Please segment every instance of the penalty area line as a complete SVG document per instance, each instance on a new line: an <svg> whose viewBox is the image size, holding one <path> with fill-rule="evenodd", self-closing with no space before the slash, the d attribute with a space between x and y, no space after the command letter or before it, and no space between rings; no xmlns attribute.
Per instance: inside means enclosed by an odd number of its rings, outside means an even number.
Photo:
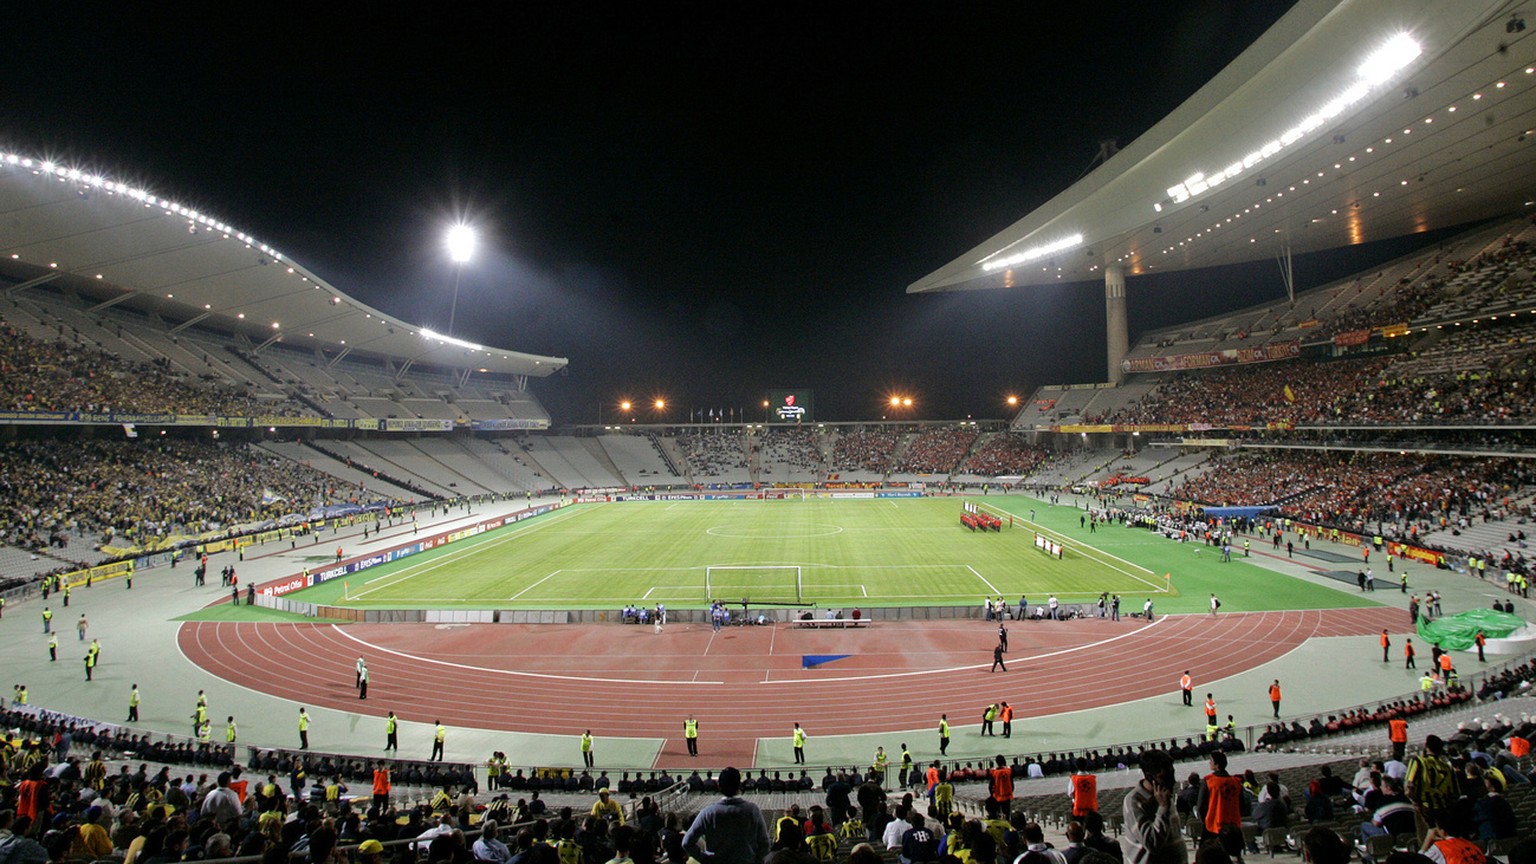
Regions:
<svg viewBox="0 0 1536 864"><path fill-rule="evenodd" d="M991 593L1001 596L1001 592L988 580L973 567L968 564L964 567L968 570L990 588Z"/></svg>

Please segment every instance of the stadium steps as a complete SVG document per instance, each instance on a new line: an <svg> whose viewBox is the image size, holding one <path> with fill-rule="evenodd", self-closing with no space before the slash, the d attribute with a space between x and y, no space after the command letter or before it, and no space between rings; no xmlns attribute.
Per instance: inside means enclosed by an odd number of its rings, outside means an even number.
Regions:
<svg viewBox="0 0 1536 864"><path fill-rule="evenodd" d="M540 478L527 463L518 461L525 456L516 455L500 442L471 437L454 436L451 440L489 469L511 482L517 491L530 491L548 486L548 483L539 483ZM519 448L518 453L524 452Z"/></svg>
<svg viewBox="0 0 1536 864"><path fill-rule="evenodd" d="M400 477L409 478L410 482L435 491L437 495L450 498L458 497L463 493L456 487L457 475L441 476L431 471L432 461L421 457L416 449L408 441L388 439L377 439L371 440L357 439L340 443L363 456L376 466L383 465Z"/></svg>
<svg viewBox="0 0 1536 864"><path fill-rule="evenodd" d="M609 434L594 438L595 445L603 450L612 464L612 469L627 485L636 486L643 485L670 484L675 475L671 468L662 457L651 435Z"/></svg>
<svg viewBox="0 0 1536 864"><path fill-rule="evenodd" d="M576 488L563 477L557 474L548 467L546 463L556 464L559 454L551 450L542 450L543 458L536 454L532 443L542 439L534 438L523 438L520 442L523 457L529 465L539 475L546 479L549 486L569 489ZM563 458L558 461L563 462Z"/></svg>
<svg viewBox="0 0 1536 864"><path fill-rule="evenodd" d="M608 452L603 446L600 439L595 437L582 437L575 440L582 446L593 459L617 480L619 485L632 485Z"/></svg>
<svg viewBox="0 0 1536 864"><path fill-rule="evenodd" d="M664 462L674 478L680 478L684 474L680 470L674 453L669 450L658 436L652 433L647 433L646 437Z"/></svg>
<svg viewBox="0 0 1536 864"><path fill-rule="evenodd" d="M355 455L344 448L333 451L321 446L318 442L311 440L302 440L303 445L331 459L367 474L376 483L387 483L413 495L433 499L443 497L442 493L417 485L413 485L411 480L385 473L374 465L361 458L361 453ZM328 444L337 445L347 442L333 441Z"/></svg>
<svg viewBox="0 0 1536 864"><path fill-rule="evenodd" d="M449 476L445 477L439 475L438 479L456 478L457 486L452 487L462 495L470 495L502 491L493 488L476 479L478 472L467 473L459 467L446 460L455 454L447 453L437 447L438 439L424 439L403 442L419 454L421 458L437 466Z"/></svg>
<svg viewBox="0 0 1536 864"><path fill-rule="evenodd" d="M376 488L382 483L388 482L384 478L376 477L358 468L349 466L325 451L307 447L299 441L263 441L252 445L260 451L297 463L330 476L343 483L387 495L389 491ZM395 487L403 491L419 494L416 490L407 490L402 487ZM317 452L323 458L316 458Z"/></svg>

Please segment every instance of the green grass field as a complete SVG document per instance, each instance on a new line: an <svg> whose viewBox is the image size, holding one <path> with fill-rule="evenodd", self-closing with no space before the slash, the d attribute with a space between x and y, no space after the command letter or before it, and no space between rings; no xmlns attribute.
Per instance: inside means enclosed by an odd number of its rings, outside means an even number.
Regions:
<svg viewBox="0 0 1536 864"><path fill-rule="evenodd" d="M765 603L796 601L822 606L957 605L1000 595L1014 604L1022 592L1037 604L1054 592L1064 603L1091 602L1102 590L1123 595L1127 612L1151 596L1161 611L1196 611L1203 608L1206 589L1220 591L1228 608L1316 608L1358 604L1350 596L1243 563L1217 564L1215 555L1192 556L1192 550L1138 529L1107 527L1092 535L1078 529L1078 511L1015 496L984 499L985 506L1018 514L1017 525L999 532L972 532L959 524L959 499L918 499L647 502L579 505L391 564L302 592L298 599L346 606L381 608L612 608L631 604L703 607L711 597ZM1051 558L1033 547L1036 529L1067 542L1063 559ZM1025 522L1036 509L1039 523ZM1171 585L1162 574L1176 573Z"/></svg>

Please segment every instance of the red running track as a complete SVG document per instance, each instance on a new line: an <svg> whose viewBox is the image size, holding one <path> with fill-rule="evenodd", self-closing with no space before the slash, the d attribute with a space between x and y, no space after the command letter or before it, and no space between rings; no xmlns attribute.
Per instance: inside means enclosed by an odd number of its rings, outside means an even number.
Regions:
<svg viewBox="0 0 1536 864"><path fill-rule="evenodd" d="M188 622L178 632L179 647L198 667L241 686L298 702L379 717L392 708L404 719L486 729L572 735L578 724L599 736L667 738L658 765L674 766L688 761L680 734L682 718L692 712L708 732L711 755L751 765L758 737L783 737L795 721L819 735L927 729L945 712L956 726L973 724L981 706L1003 699L1015 704L1016 720L1104 706L1169 693L1184 668L1205 682L1236 674L1282 656L1314 636L1370 636L1384 628L1403 633L1401 609L1379 608L1170 616L1149 625L1139 620L1011 623L1007 673L989 674L996 625L962 620L881 622L860 630L806 630L788 627L734 627L715 633L708 625L670 625L662 635L643 625L483 625ZM359 656L367 658L371 682L368 702L356 700L353 665ZM802 655L850 655L817 668L802 669ZM263 675L263 670L284 669L282 676Z"/></svg>

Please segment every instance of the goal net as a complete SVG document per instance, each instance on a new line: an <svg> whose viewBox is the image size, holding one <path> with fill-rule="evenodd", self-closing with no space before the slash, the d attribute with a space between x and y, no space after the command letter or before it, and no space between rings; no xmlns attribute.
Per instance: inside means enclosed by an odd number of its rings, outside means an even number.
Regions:
<svg viewBox="0 0 1536 864"><path fill-rule="evenodd" d="M709 599L733 603L744 599L752 603L762 604L766 603L797 604L803 602L802 568L798 565L711 565L706 567L706 593Z"/></svg>

